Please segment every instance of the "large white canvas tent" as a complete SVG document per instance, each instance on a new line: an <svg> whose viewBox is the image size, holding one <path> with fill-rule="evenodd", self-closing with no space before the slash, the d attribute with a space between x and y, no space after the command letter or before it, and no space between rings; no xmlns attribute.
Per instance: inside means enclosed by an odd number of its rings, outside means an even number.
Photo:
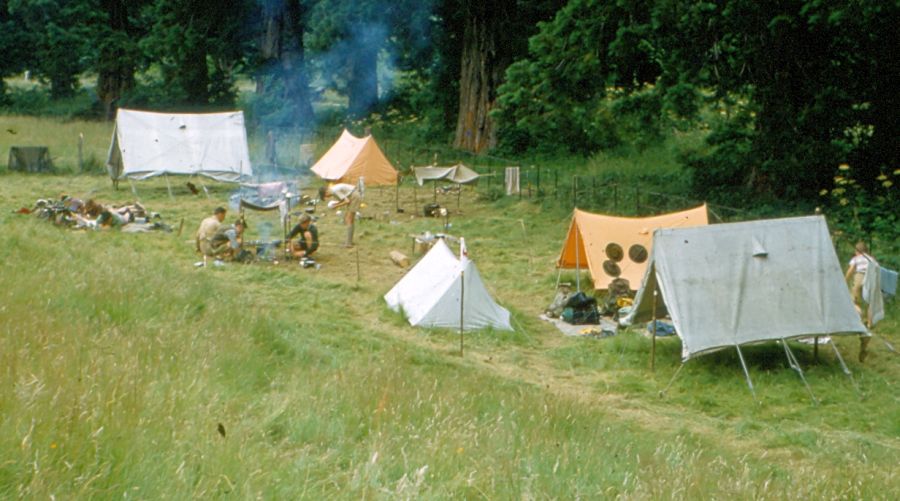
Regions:
<svg viewBox="0 0 900 501"><path fill-rule="evenodd" d="M512 330L509 312L495 302L487 290L473 262L464 254L458 259L443 240L439 239L432 248L384 297L391 310L404 312L412 326L459 328L462 319L462 331L475 330L487 327L503 330Z"/></svg>
<svg viewBox="0 0 900 501"><path fill-rule="evenodd" d="M220 113L190 114L161 113L118 109L107 165L111 178L115 181L124 178L139 180L165 174L192 175L202 175L222 181L233 182L248 180L253 174L249 156L243 113L239 111Z"/></svg>
<svg viewBox="0 0 900 501"><path fill-rule="evenodd" d="M365 186L392 185L397 183L398 174L380 149L371 135L361 138L355 137L345 129L336 143L311 167L312 171L322 179L332 182L346 183L356 185L360 177L364 177Z"/></svg>
<svg viewBox="0 0 900 501"><path fill-rule="evenodd" d="M592 213L575 209L566 238L557 263L558 269L589 268L595 289L605 290L613 279L620 278L628 280L631 289L636 291L647 267L647 260L652 248L654 229L700 226L709 224L706 204L689 210L643 218L618 217Z"/></svg>
<svg viewBox="0 0 900 501"><path fill-rule="evenodd" d="M770 340L782 340L807 336L866 333L849 295L824 217L813 216L673 229L656 229L649 265L633 308L624 323L647 321L669 314L682 343L682 360L723 348Z"/></svg>

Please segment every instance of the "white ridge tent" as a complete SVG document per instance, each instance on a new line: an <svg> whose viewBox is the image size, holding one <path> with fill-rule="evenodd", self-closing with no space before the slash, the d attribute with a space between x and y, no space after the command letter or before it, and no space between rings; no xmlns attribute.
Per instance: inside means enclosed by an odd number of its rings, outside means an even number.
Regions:
<svg viewBox="0 0 900 501"><path fill-rule="evenodd" d="M118 109L117 116L106 166L114 183L122 178L141 180L156 176L169 174L206 176L220 181L237 182L248 180L253 174L248 147L243 113L239 111L220 113L190 114L161 113L122 109Z"/></svg>
<svg viewBox="0 0 900 501"><path fill-rule="evenodd" d="M403 311L412 326L460 328L462 307L462 331L475 330L487 327L503 330L512 330L509 312L494 301L487 290L474 264L464 253L458 260L443 239L439 239L432 248L384 297L390 308L395 311ZM461 294L464 300L462 306L460 299Z"/></svg>
<svg viewBox="0 0 900 501"><path fill-rule="evenodd" d="M823 216L811 216L671 229L655 230L650 261L632 310L624 322L630 323L653 320L653 292L660 292L655 317L660 318L668 313L682 342L683 361L708 352L755 342L821 335L867 334L853 305Z"/></svg>
<svg viewBox="0 0 900 501"><path fill-rule="evenodd" d="M656 229L650 260L632 310L622 323L647 321L669 315L682 342L682 362L699 355L730 347L737 349L751 392L753 387L739 346L757 342L781 340L790 365L806 382L799 364L787 344L786 339L802 337L849 334L868 335L849 295L824 217L812 216L682 228ZM831 343L845 371L849 373L835 345Z"/></svg>

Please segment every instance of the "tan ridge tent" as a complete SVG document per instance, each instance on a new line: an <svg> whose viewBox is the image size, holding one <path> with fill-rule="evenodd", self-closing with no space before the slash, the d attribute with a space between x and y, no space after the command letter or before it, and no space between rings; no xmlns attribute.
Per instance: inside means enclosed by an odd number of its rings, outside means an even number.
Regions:
<svg viewBox="0 0 900 501"><path fill-rule="evenodd" d="M328 181L352 184L357 184L359 178L363 176L366 186L387 185L393 185L397 183L398 174L380 149L371 135L361 138L355 137L345 129L336 143L312 166L311 170L321 178Z"/></svg>
<svg viewBox="0 0 900 501"><path fill-rule="evenodd" d="M605 290L613 279L620 278L628 280L631 289L636 291L644 274L652 247L652 236L655 229L701 226L709 224L706 204L696 208L678 212L643 218L617 217L591 213L575 209L567 236L557 263L557 267L566 269L581 268L589 268L596 289Z"/></svg>

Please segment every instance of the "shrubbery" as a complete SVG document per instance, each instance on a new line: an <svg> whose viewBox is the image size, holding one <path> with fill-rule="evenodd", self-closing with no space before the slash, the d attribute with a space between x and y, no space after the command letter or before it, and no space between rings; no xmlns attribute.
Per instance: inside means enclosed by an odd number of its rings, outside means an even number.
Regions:
<svg viewBox="0 0 900 501"><path fill-rule="evenodd" d="M864 180L858 177L864 173L845 163L837 166L831 187L822 189L820 193L832 224L848 242L868 241L879 260L890 260L890 256L894 256L894 261L881 263L900 268L900 261L895 261L900 254L900 216L897 209L896 183L900 182L900 169L895 169L891 172L881 172L874 179ZM861 186L867 181L876 187L867 190Z"/></svg>

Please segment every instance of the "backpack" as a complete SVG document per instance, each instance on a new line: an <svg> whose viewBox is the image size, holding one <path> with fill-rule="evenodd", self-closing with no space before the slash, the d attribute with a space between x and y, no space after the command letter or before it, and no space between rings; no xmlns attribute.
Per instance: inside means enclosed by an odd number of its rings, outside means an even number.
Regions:
<svg viewBox="0 0 900 501"><path fill-rule="evenodd" d="M579 291L571 296L566 303L561 315L561 318L568 323L576 325L585 324L598 324L600 319L596 299L585 294Z"/></svg>

